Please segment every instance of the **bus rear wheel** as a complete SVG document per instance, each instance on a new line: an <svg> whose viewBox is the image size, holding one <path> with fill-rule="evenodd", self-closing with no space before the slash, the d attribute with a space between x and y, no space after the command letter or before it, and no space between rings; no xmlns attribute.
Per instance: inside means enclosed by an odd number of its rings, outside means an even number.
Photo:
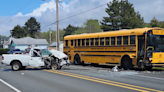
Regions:
<svg viewBox="0 0 164 92"><path fill-rule="evenodd" d="M121 66L126 70L131 69L132 69L132 60L128 57L124 57L122 60Z"/></svg>
<svg viewBox="0 0 164 92"><path fill-rule="evenodd" d="M74 64L77 65L81 64L80 56L79 55L75 55L74 60Z"/></svg>

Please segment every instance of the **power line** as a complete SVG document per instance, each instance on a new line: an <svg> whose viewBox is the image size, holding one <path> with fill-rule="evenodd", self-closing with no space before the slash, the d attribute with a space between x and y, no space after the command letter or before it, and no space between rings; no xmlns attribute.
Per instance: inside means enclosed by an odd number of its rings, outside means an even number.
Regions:
<svg viewBox="0 0 164 92"><path fill-rule="evenodd" d="M21 8L14 13L16 13L23 10L24 9L26 9L24 8L31 4L34 0L32 0L27 3ZM3 20L0 24L5 22L6 21L11 19L11 17L8 17L10 18L6 18L4 21Z"/></svg>
<svg viewBox="0 0 164 92"><path fill-rule="evenodd" d="M77 17L75 15L76 18L82 22L85 22L83 21ZM64 6L60 4L60 6L62 6L64 8ZM62 10L66 11L64 9Z"/></svg>
<svg viewBox="0 0 164 92"><path fill-rule="evenodd" d="M41 0L32 7L23 13L27 13L30 9L32 9L37 5L38 5L39 2L42 2L42 0ZM33 0L33 1L34 1L35 0Z"/></svg>
<svg viewBox="0 0 164 92"><path fill-rule="evenodd" d="M90 9L80 13L70 16L66 18L61 19L58 21L62 21L73 17L79 15L93 10L101 7L107 4L106 2L105 4L103 4L94 8ZM56 22L49 24L41 28L42 29L56 23Z"/></svg>

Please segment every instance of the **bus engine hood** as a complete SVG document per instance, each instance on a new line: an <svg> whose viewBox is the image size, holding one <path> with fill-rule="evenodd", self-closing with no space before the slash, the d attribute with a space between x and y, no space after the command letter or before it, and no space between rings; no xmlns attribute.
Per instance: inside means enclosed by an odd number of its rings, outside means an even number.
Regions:
<svg viewBox="0 0 164 92"><path fill-rule="evenodd" d="M53 55L59 59L65 58L69 57L67 55L62 52L52 49L50 51L52 54Z"/></svg>

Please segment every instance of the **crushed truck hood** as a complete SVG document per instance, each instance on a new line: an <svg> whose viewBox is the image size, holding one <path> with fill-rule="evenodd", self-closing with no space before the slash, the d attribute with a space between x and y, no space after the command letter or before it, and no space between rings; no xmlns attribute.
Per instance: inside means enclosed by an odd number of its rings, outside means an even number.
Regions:
<svg viewBox="0 0 164 92"><path fill-rule="evenodd" d="M66 58L68 56L62 52L52 49L50 51L52 55L53 55L59 59Z"/></svg>

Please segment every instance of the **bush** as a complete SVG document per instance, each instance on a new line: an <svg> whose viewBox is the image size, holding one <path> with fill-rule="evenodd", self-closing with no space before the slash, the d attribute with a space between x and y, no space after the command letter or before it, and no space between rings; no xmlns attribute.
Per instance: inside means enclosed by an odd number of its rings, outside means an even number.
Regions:
<svg viewBox="0 0 164 92"><path fill-rule="evenodd" d="M4 54L8 54L6 53L10 50L9 49L5 49L1 48L0 51L0 55Z"/></svg>

